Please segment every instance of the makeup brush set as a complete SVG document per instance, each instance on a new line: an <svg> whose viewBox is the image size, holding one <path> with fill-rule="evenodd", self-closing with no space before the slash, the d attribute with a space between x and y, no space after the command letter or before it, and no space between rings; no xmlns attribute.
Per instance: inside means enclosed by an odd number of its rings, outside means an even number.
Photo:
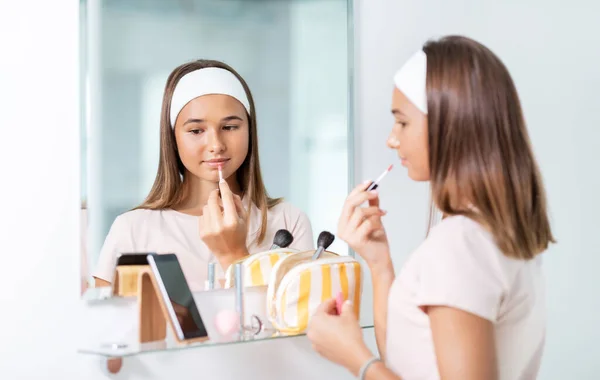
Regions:
<svg viewBox="0 0 600 380"><path fill-rule="evenodd" d="M352 300L357 316L359 312L362 285L362 276L360 263L351 256L342 256L327 250L335 239L334 235L326 231L321 232L317 240L317 249L302 252L289 247L294 238L288 230L279 230L276 234L270 250L251 255L232 264L226 272L225 288L234 287L241 290L248 287L266 289L266 318L279 334L290 335L303 333L307 327L310 317L322 302L335 297L339 303L346 299ZM238 278L244 286L237 285Z"/></svg>

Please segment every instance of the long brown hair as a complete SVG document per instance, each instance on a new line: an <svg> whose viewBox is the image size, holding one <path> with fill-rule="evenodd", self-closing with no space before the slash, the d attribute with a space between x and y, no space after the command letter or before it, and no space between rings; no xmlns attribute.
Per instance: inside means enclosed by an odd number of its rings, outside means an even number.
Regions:
<svg viewBox="0 0 600 380"><path fill-rule="evenodd" d="M462 36L449 36L428 42L422 47L427 57L428 136L432 203L446 216L464 215L478 222L492 233L498 246L506 256L526 260L546 250L549 244L555 242L548 219L545 192L539 168L532 151L531 145L516 88L506 67L494 53L480 43ZM465 208L464 200L470 204Z"/></svg>
<svg viewBox="0 0 600 380"><path fill-rule="evenodd" d="M236 173L236 178L244 195L252 203L257 206L261 213L261 225L257 240L258 245L264 240L267 226L267 210L281 202L282 198L274 199L269 197L262 179L259 160L256 114L253 97L245 80L231 67L223 62L212 60L196 60L179 66L172 71L167 80L163 97L160 124L160 156L158 169L153 186L145 200L137 209L147 209L158 210L176 207L184 201L183 177L187 174L185 168L179 156L173 129L170 120L171 99L176 86L179 80L188 73L204 68L213 67L224 69L229 71L237 77L243 86L250 105L249 122L249 148L246 158Z"/></svg>

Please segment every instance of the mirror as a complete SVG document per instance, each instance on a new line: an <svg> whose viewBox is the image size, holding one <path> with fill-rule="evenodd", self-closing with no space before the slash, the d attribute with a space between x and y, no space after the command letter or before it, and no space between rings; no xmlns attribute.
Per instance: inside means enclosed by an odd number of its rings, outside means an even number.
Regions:
<svg viewBox="0 0 600 380"><path fill-rule="evenodd" d="M348 22L350 7L347 0L312 1L308 0L192 0L175 2L156 0L86 0L81 2L81 51L82 139L81 143L82 291L95 287L96 278L111 283L117 253L140 252L176 253L193 292L203 291L208 259L197 252L185 252L190 247L204 242L200 239L198 216L181 205L160 207L177 213L178 220L165 228L163 221L149 223L136 209L146 201L157 177L161 155L161 110L169 76L180 65L201 59L217 60L231 66L247 84L254 103L254 113L238 98L224 96L245 111L234 128L245 129L252 136L252 117L256 118L256 130L262 179L269 196L282 199L293 208L267 214L267 224L278 218L291 230L306 215L311 227L302 234L314 247L320 231L335 231L341 207L354 180L348 158L352 157L351 78L351 30ZM190 120L201 117L188 110L196 100L209 98L215 94L194 98L176 113L175 131L171 130L183 183L191 172L186 162L181 138L202 133L225 134L229 125L215 123L211 114L191 128L177 130ZM230 169L222 168L232 190L240 179L239 169L253 150L248 142L248 155ZM262 243L247 247L251 254L271 247L274 233L268 227ZM335 241L327 250L343 255L350 254L346 243ZM260 223L250 216L247 234L258 234ZM210 104L199 107L213 113L226 106ZM253 205L241 191L244 205ZM199 182L207 180L201 174Z"/></svg>
<svg viewBox="0 0 600 380"><path fill-rule="evenodd" d="M340 208L347 194L351 177L348 161L350 142L349 95L350 85L348 6L345 0L319 1L213 1L202 0L173 2L156 0L148 1L87 0L82 2L82 143L82 218L87 225L82 234L83 277L90 283L107 235L116 217L140 205L148 195L157 174L160 139L159 125L163 92L169 73L179 65L197 59L215 59L231 65L247 82L255 102L261 170L264 182L269 195L286 201L306 213L311 223L315 241L319 231L335 229ZM347 246L337 240L330 250L343 254L348 252Z"/></svg>

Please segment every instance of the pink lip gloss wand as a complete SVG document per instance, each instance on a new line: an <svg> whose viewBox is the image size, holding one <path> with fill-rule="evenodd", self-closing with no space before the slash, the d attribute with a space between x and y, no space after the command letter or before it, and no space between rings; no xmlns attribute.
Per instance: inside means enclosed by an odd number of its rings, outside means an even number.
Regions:
<svg viewBox="0 0 600 380"><path fill-rule="evenodd" d="M366 190L367 191L376 190L379 185L379 184L384 177L390 172L393 167L393 165L391 165L373 182L372 182Z"/></svg>

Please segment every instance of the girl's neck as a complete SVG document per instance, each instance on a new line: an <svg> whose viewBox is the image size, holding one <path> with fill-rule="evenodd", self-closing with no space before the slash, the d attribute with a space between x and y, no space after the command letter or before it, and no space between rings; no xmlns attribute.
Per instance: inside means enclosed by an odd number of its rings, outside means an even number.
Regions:
<svg viewBox="0 0 600 380"><path fill-rule="evenodd" d="M187 214L198 216L202 215L203 211L203 207L207 204L211 192L218 188L218 182L209 181L199 178L190 173L185 174L182 186L183 186L184 197L182 201L175 209L180 212ZM226 180L232 192L242 197L242 191L235 174L226 179Z"/></svg>

